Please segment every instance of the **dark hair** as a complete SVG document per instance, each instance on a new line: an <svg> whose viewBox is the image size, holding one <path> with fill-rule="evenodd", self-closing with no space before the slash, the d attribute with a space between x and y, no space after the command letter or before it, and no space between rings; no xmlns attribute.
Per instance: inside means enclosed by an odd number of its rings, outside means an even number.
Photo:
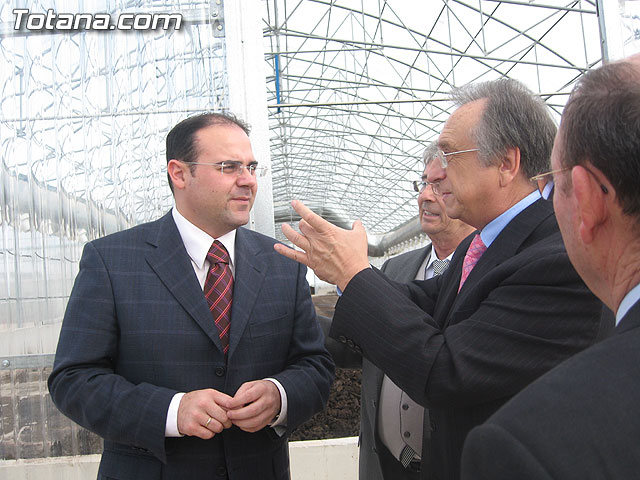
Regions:
<svg viewBox="0 0 640 480"><path fill-rule="evenodd" d="M220 112L216 113L208 113L200 114L186 118L171 129L166 138L166 154L167 164L172 158L186 162L194 162L198 153L197 145L195 143L195 134L202 129L214 125L234 125L240 127L248 136L250 132L249 126L229 112ZM170 189L173 193L173 187L171 179L167 172ZM191 165L190 167L192 174L194 172L196 165Z"/></svg>
<svg viewBox="0 0 640 480"><path fill-rule="evenodd" d="M480 122L473 133L479 150L479 158L489 165L494 161L496 156L506 152L508 148L518 147L520 151L522 172L528 178L545 171L549 169L553 143L557 128L546 105L539 96L535 95L523 84L513 79L502 78L497 80L467 85L452 91L453 101L459 106L483 99L488 100Z"/></svg>
<svg viewBox="0 0 640 480"><path fill-rule="evenodd" d="M576 85L563 111L559 140L562 166L571 167L589 162L604 174L615 190L624 214L640 218L640 70L629 62L621 62L606 65L585 74Z"/></svg>

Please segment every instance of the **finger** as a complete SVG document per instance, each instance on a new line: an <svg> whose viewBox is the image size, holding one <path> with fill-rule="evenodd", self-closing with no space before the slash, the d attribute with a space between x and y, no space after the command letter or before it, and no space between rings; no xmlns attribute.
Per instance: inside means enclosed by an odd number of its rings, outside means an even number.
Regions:
<svg viewBox="0 0 640 480"><path fill-rule="evenodd" d="M215 432L218 433L224 428L231 428L231 421L228 416L226 411L222 408L217 405L212 405L207 408L206 413L212 420L208 426L205 423L205 427L206 427ZM211 426L214 422L220 426L220 428L211 428Z"/></svg>
<svg viewBox="0 0 640 480"><path fill-rule="evenodd" d="M282 224L282 230L285 235L292 243L300 248L306 252L309 248L309 241L302 235L294 230L291 226L287 224Z"/></svg>
<svg viewBox="0 0 640 480"><path fill-rule="evenodd" d="M310 245L310 243L306 237L317 233L313 227L306 221L304 219L300 221L298 226L300 230L308 244ZM308 247L303 250L308 251Z"/></svg>
<svg viewBox="0 0 640 480"><path fill-rule="evenodd" d="M276 243L274 246L274 250L280 254L297 262L301 263L305 265L310 266L308 258L306 254L288 247L282 244Z"/></svg>
<svg viewBox="0 0 640 480"><path fill-rule="evenodd" d="M238 421L254 418L264 412L265 407L264 402L255 401L237 409L235 409L229 412L229 415L233 423L237 424Z"/></svg>
<svg viewBox="0 0 640 480"><path fill-rule="evenodd" d="M208 419L203 426L207 429L214 433L220 433L225 428L224 425L217 420L210 416L209 415ZM231 423L229 419L228 421L230 423Z"/></svg>
<svg viewBox="0 0 640 480"><path fill-rule="evenodd" d="M260 385L254 382L248 382L241 385L234 396L229 403L229 407L230 411L235 409L241 408L250 403L255 401L261 397L261 390Z"/></svg>
<svg viewBox="0 0 640 480"><path fill-rule="evenodd" d="M235 422L234 423L237 427L244 431L251 433L255 432L263 428L268 425L269 421L265 416L261 416Z"/></svg>
<svg viewBox="0 0 640 480"><path fill-rule="evenodd" d="M301 202L297 200L292 200L292 207L300 216L303 219L317 231L321 233L331 227L331 224L318 215L312 211Z"/></svg>
<svg viewBox="0 0 640 480"><path fill-rule="evenodd" d="M365 229L361 221L359 220L355 220L352 226L352 230L357 231L361 231L359 232L365 231Z"/></svg>

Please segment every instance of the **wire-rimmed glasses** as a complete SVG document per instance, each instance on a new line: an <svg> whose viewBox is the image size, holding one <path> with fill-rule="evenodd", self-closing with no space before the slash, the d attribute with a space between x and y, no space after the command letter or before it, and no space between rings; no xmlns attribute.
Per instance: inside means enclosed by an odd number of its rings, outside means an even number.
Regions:
<svg viewBox="0 0 640 480"><path fill-rule="evenodd" d="M253 162L247 165L237 161L225 161L218 163L213 163L193 162L185 161L184 163L191 165L207 165L219 169L220 173L227 175L233 175L240 176L246 168L250 175L261 177L267 173L268 167L259 166L257 162Z"/></svg>

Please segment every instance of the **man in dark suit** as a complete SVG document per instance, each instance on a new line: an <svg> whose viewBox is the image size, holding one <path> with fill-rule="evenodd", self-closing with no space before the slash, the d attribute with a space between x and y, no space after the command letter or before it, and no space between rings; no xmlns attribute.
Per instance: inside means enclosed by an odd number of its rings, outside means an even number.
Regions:
<svg viewBox="0 0 640 480"><path fill-rule="evenodd" d="M640 188L640 54L623 61L603 66L586 74L578 83L564 110L552 157L552 172L556 185L554 206L569 257L590 289L615 312L616 327L612 336L566 361L533 383L510 401L484 424L471 431L464 448L462 469L464 479L554 479L577 480L636 479L640 471L640 416L637 411L640 397Z"/></svg>
<svg viewBox="0 0 640 480"><path fill-rule="evenodd" d="M282 229L303 252L274 247L281 253L311 266L320 278L337 284L343 293L336 306L331 335L351 344L382 370L412 398L429 408L431 437L428 468L421 469L422 478L458 479L464 437L528 384L565 359L596 342L608 329L600 322L602 305L588 290L569 261L550 202L542 199L531 177L548 165L556 128L543 102L517 81L504 79L472 85L455 92L458 107L447 121L440 136L437 168L428 178L443 201L447 214L481 230L460 244L446 273L434 279L403 286L368 266L365 231L358 221L352 230L342 230L324 221L299 202L293 204L302 218L299 235L286 225Z"/></svg>
<svg viewBox="0 0 640 480"><path fill-rule="evenodd" d="M188 118L174 127L167 137L168 176L175 200L175 208L161 219L90 242L85 247L63 323L49 387L53 401L64 414L105 439L98 478L137 479L289 479L287 434L326 405L334 366L323 344L323 336L316 322L305 269L273 252L273 239L240 227L247 223L256 192L259 167L253 156L246 126L229 114L204 114Z"/></svg>
<svg viewBox="0 0 640 480"><path fill-rule="evenodd" d="M363 480L410 480L419 479L423 439L423 423L428 420L428 412L398 387L377 367L365 358L362 363L361 424L359 462L359 478ZM430 171L434 168L433 161L437 157L438 148L435 142L426 147L424 154L425 168L421 181L414 184L418 194L419 217L422 230L430 237L431 245L402 254L386 261L381 269L387 276L399 282L428 279L441 274L445 271L458 244L475 230L459 220L450 219L447 215L440 196L435 195L431 185L427 181ZM430 441L428 436L424 441Z"/></svg>

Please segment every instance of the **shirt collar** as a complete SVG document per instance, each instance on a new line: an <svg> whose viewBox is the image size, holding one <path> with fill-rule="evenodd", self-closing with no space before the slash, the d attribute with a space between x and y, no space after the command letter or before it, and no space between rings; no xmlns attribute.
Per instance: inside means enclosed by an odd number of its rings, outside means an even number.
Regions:
<svg viewBox="0 0 640 480"><path fill-rule="evenodd" d="M536 201L541 198L540 192L536 189L531 193L518 202L486 225L482 230L480 234L482 240L485 246L488 248L506 226L520 213Z"/></svg>
<svg viewBox="0 0 640 480"><path fill-rule="evenodd" d="M628 292L621 302L616 313L616 327L622 319L627 313L632 306L640 300L640 283Z"/></svg>
<svg viewBox="0 0 640 480"><path fill-rule="evenodd" d="M230 261L230 265L234 265L235 255L235 251L236 229L229 232L216 239L215 239L189 221L174 207L172 210L172 214L188 255L196 266L201 269L205 267L205 262L207 258L207 254L214 240L220 241L224 246L229 254Z"/></svg>
<svg viewBox="0 0 640 480"><path fill-rule="evenodd" d="M433 264L434 261L438 259L435 249L435 248L432 244L432 247L430 253L430 257L427 263L427 268L431 268ZM453 255L453 251L449 256L442 260L451 260Z"/></svg>

